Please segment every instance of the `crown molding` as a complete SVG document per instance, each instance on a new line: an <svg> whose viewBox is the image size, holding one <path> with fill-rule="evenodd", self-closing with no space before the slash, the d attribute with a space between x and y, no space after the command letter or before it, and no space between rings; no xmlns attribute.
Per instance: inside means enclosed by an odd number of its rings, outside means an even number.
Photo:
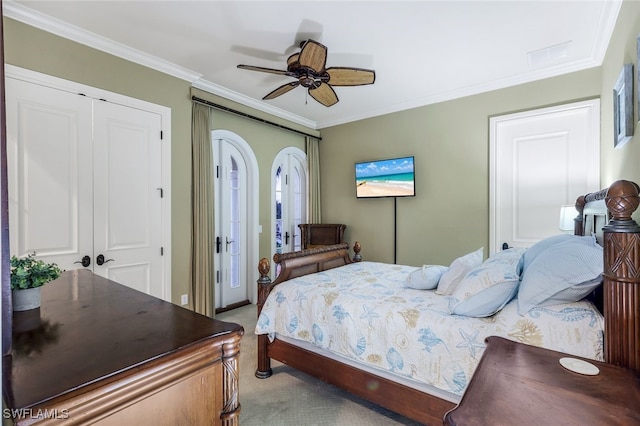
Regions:
<svg viewBox="0 0 640 426"><path fill-rule="evenodd" d="M317 123L317 129L321 129L342 124L410 109L500 89L548 78L601 66L604 60L623 0L613 0L606 2L603 6L598 25L594 32L596 42L589 58L579 61L539 69L519 76L497 80L478 85L471 86L437 94L424 98L420 98L396 104L374 111L370 111L365 114L344 116L337 120L322 121Z"/></svg>
<svg viewBox="0 0 640 426"><path fill-rule="evenodd" d="M201 79L202 75L164 60L134 49L122 44L69 24L33 10L10 0L4 0L3 5L3 14L7 17L42 30L101 51L189 82L195 87L255 109L307 127L316 130L316 122L266 104L211 82Z"/></svg>
<svg viewBox="0 0 640 426"><path fill-rule="evenodd" d="M202 79L198 79L192 83L193 87L228 99L249 107L278 117L303 126L316 130L317 123L313 121L257 100L206 80Z"/></svg>
<svg viewBox="0 0 640 426"><path fill-rule="evenodd" d="M427 97L422 97L388 106L374 111L368 111L364 114L344 116L337 120L322 121L317 123L317 128L321 129L351 122L402 111L479 94L533 82L544 79L600 66L602 62L590 58L588 59L541 69L522 75L491 81L484 84L473 85L431 95Z"/></svg>
<svg viewBox="0 0 640 426"><path fill-rule="evenodd" d="M156 57L134 49L122 44L40 13L15 2L4 0L3 5L3 15L12 19L70 40L147 67L186 81L192 82L200 78L201 74L192 71Z"/></svg>
<svg viewBox="0 0 640 426"><path fill-rule="evenodd" d="M203 90L249 107L315 130L415 108L521 84L529 83L533 81L600 66L603 62L622 3L622 0L612 0L604 4L598 25L594 32L596 41L590 58L583 60L541 69L522 75L457 89L407 101L364 113L342 116L338 119L316 122L265 103L203 79L201 74L137 50L43 14L10 0L3 0L4 16L62 37L164 73L191 83L193 87Z"/></svg>
<svg viewBox="0 0 640 426"><path fill-rule="evenodd" d="M619 13L623 1L617 0L608 2L603 6L598 25L596 29L594 38L596 42L589 58L582 60L539 69L523 75L488 82L484 84L470 86L404 102L392 105L373 111L369 111L364 114L344 116L337 120L322 121L317 123L317 130L356 121L428 105L501 89L561 75L601 66L604 60Z"/></svg>

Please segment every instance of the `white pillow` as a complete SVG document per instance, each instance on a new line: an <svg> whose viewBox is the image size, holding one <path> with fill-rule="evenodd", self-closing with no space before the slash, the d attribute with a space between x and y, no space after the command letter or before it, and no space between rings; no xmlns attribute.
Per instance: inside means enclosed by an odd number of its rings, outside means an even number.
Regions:
<svg viewBox="0 0 640 426"><path fill-rule="evenodd" d="M422 290L430 290L436 288L442 275L448 268L448 267L440 265L423 265L422 267L410 273L405 283L405 287Z"/></svg>
<svg viewBox="0 0 640 426"><path fill-rule="evenodd" d="M603 270L603 249L592 239L591 244L585 244L584 240L572 241L567 241L553 245L542 252L524 269L521 283L518 292L518 314L524 315L535 307L574 302L583 298L593 291L601 282Z"/></svg>
<svg viewBox="0 0 640 426"><path fill-rule="evenodd" d="M454 260L449 267L448 270L443 273L437 285L436 293L442 295L451 295L456 286L466 275L470 271L481 264L482 264L484 247L483 247L473 252L469 253Z"/></svg>
<svg viewBox="0 0 640 426"><path fill-rule="evenodd" d="M514 297L517 292L519 281L519 270L524 249L513 248L494 254L479 266L470 271L460 283L454 289L450 303L450 312L453 314L472 317L488 317L499 311Z"/></svg>

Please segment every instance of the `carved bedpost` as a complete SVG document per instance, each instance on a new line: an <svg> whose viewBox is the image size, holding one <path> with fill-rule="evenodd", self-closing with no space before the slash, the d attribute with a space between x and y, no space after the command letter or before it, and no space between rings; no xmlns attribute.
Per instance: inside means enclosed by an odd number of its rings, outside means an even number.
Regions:
<svg viewBox="0 0 640 426"><path fill-rule="evenodd" d="M361 245L357 240L354 244L353 249L354 253L353 262L359 262L362 260L362 256L360 254L361 249Z"/></svg>
<svg viewBox="0 0 640 426"><path fill-rule="evenodd" d="M603 282L605 326L605 360L609 363L633 369L640 372L640 226L630 217L640 204L639 189L638 185L629 181L620 180L613 183L609 188L605 201L612 218L604 228L604 278Z"/></svg>
<svg viewBox="0 0 640 426"><path fill-rule="evenodd" d="M258 293L257 314L259 316L264 304L265 303L271 289L271 280L269 276L270 266L270 262L266 257L259 260L258 269L260 276L257 282L258 284ZM270 377L272 374L272 370L270 364L270 359L267 354L268 335L262 334L257 336L258 343L258 363L255 375L258 378L264 379Z"/></svg>

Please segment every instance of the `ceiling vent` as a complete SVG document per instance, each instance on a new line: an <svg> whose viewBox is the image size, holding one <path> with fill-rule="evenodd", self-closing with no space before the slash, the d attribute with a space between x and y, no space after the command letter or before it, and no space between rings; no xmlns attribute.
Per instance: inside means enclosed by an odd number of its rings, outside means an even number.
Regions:
<svg viewBox="0 0 640 426"><path fill-rule="evenodd" d="M559 63L568 57L569 44L571 43L571 40L561 43L537 50L528 52L527 55L530 68L539 68Z"/></svg>

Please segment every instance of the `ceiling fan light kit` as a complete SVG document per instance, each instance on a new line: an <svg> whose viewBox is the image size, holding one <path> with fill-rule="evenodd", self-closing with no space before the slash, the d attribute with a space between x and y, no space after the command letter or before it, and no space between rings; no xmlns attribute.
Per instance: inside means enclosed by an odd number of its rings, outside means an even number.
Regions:
<svg viewBox="0 0 640 426"><path fill-rule="evenodd" d="M339 100L332 86L356 86L372 84L375 82L375 71L366 69L347 67L334 67L326 68L327 47L314 40L310 39L301 43L301 51L293 54L287 59L287 70L283 70L247 65L237 65L241 69L263 72L292 77L298 81L287 83L277 88L263 97L263 100L270 100L282 95L299 86L307 88L310 96L323 105L328 107L336 104Z"/></svg>

